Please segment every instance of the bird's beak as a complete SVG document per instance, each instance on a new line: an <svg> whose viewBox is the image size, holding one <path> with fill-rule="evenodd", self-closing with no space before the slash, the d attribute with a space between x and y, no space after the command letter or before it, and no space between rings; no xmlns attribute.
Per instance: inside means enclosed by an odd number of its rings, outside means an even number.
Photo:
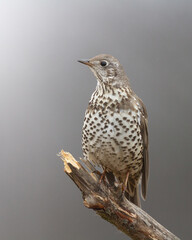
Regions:
<svg viewBox="0 0 192 240"><path fill-rule="evenodd" d="M89 62L91 61L88 60L79 60L77 61L83 64L88 65L90 67L94 66Z"/></svg>

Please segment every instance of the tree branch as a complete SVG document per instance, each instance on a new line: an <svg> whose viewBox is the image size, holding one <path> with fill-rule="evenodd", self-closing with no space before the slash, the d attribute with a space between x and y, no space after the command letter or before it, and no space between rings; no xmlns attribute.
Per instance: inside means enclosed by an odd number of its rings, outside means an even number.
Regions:
<svg viewBox="0 0 192 240"><path fill-rule="evenodd" d="M85 164L88 170L83 167L78 161L76 161L70 153L64 152L63 150L58 154L64 162L64 170L69 177L71 178L81 191L83 196L84 204L87 208L91 208L92 209L103 218L109 222L115 225L118 229L126 234L134 240L179 240L179 238L177 237L161 225L155 220L140 208L135 205L126 199L122 194L122 187L116 184L111 185L105 181L99 182L100 177L95 173L92 172L96 170L89 161L82 160Z"/></svg>

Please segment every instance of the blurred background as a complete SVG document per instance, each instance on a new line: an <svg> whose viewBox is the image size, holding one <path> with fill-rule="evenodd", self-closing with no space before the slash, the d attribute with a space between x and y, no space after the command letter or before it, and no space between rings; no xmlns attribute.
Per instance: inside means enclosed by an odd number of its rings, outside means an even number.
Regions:
<svg viewBox="0 0 192 240"><path fill-rule="evenodd" d="M62 149L69 151L77 158L82 156L81 143L81 131L86 107L96 84L95 78L89 69L76 61L82 58L89 58L101 53L108 53L119 59L130 79L131 85L139 97L143 99L148 111L149 119L150 154L150 177L147 201L142 203L142 208L181 239L191 239L192 207L191 201L192 195L192 160L191 156L192 142L192 38L192 2L175 0L118 1L112 0L95 1L55 0L0 0L0 7L0 240L53 240L123 239L129 239L114 227L83 206L81 193L63 171L63 164L56 154Z"/></svg>

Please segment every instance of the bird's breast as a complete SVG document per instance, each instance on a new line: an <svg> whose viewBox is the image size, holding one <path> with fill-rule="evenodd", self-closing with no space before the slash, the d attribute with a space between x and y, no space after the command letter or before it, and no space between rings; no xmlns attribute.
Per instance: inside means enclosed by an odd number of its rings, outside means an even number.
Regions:
<svg viewBox="0 0 192 240"><path fill-rule="evenodd" d="M84 121L83 130L83 151L85 156L90 160L96 164L103 166L105 166L110 170L114 172L115 170L120 171L127 171L127 168L133 166L137 160L142 158L142 140L139 125L139 117L138 112L128 105L126 108L124 105L126 103L117 100L117 98L112 99L106 96L105 98L99 99L99 98L95 101L95 105L90 105L86 112Z"/></svg>

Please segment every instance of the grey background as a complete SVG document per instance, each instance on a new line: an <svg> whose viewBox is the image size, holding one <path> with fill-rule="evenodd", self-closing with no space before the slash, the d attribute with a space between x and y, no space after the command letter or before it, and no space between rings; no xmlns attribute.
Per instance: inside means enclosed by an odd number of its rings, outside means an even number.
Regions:
<svg viewBox="0 0 192 240"><path fill-rule="evenodd" d="M83 206L80 193L68 177L63 173L63 164L56 155L62 148L72 153L76 157L82 156L81 147L81 129L85 111L90 97L96 85L96 81L90 70L76 61L80 58L89 58L101 53L110 53L119 59L128 75L132 86L135 91L143 100L147 108L149 116L150 156L150 178L147 202L142 203L143 208L152 216L182 239L191 239L192 232L191 201L192 193L191 180L192 160L191 156L192 132L191 122L192 112L192 2L187 0L181 1L174 0L118 1L107 0L97 1L23 0L0 0L0 7L0 193L0 240L49 240L128 239L125 235Z"/></svg>

